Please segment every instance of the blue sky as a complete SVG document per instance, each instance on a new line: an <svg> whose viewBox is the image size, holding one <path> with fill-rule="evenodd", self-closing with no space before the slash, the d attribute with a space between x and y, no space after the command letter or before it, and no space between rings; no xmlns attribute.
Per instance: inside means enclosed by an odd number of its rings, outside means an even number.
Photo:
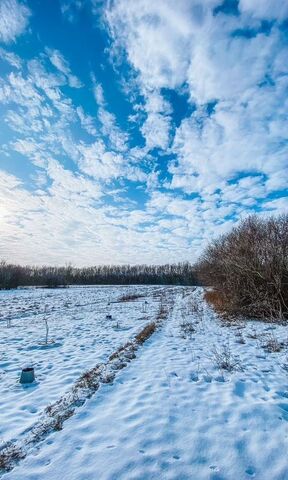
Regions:
<svg viewBox="0 0 288 480"><path fill-rule="evenodd" d="M13 262L39 264L160 263L196 260L208 241L225 232L250 213L265 215L287 212L288 131L287 127L288 95L288 4L282 0L157 0L0 0L0 258Z"/></svg>

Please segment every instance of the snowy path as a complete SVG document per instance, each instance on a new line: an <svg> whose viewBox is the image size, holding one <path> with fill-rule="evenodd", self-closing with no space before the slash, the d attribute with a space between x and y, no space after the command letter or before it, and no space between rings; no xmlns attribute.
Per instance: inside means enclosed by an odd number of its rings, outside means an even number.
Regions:
<svg viewBox="0 0 288 480"><path fill-rule="evenodd" d="M51 435L46 441L11 472L2 476L6 480L141 480L159 479L172 480L241 480L253 478L261 480L288 480L288 374L282 367L287 352L265 353L259 344L259 340L271 326L257 323L257 339L253 339L254 326L250 323L246 326L224 327L215 319L207 307L204 312L191 314L194 298L201 303L201 290L184 297L178 292L173 312L163 328L152 336L139 351L135 360L117 376L113 385L103 385L94 397L73 417L65 423L63 431ZM240 360L241 370L224 374L218 370L213 359L212 349L228 342L233 353ZM192 321L197 331L190 337L183 338L180 325L184 321ZM287 338L287 328L279 326L272 332L278 338ZM239 332L246 343L239 343Z"/></svg>

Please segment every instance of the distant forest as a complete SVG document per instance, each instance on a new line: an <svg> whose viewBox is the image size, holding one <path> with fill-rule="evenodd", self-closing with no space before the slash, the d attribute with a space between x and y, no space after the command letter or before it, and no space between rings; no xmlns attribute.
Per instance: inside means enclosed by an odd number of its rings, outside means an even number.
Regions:
<svg viewBox="0 0 288 480"><path fill-rule="evenodd" d="M197 283L192 265L188 263L184 263L160 265L107 265L79 268L70 266L60 267L41 266L43 267L13 265L1 260L0 265L0 289L10 289L25 286L40 286L52 288L71 285L118 285L151 284L164 285L168 284L175 285L196 285Z"/></svg>

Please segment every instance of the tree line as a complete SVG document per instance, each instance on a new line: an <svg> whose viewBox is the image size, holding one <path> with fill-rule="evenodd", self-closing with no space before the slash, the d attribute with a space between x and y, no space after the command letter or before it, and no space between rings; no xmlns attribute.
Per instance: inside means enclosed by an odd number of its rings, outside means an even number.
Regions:
<svg viewBox="0 0 288 480"><path fill-rule="evenodd" d="M26 266L16 265L1 261L0 264L0 289L8 289L27 286L41 286L53 288L55 287L73 285L101 285L105 284L109 285L156 284L162 285L166 284L177 285L195 285L197 281L193 268L188 262L184 263L160 265L105 265L79 268L71 266L60 267L42 266Z"/></svg>
<svg viewBox="0 0 288 480"><path fill-rule="evenodd" d="M23 266L0 262L0 288L4 289L15 288L21 286L36 286L55 287L71 285L121 285L143 284L202 285L214 287L213 291L214 305L221 309L229 314L243 315L255 318L288 319L288 215L282 215L275 217L263 217L252 215L242 221L229 232L210 242L196 264L184 263L160 265L107 265L78 268L70 266L63 267L37 266Z"/></svg>

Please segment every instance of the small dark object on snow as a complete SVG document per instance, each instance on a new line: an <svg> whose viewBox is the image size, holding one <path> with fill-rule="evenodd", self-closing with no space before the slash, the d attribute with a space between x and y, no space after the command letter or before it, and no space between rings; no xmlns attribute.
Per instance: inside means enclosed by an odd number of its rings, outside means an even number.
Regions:
<svg viewBox="0 0 288 480"><path fill-rule="evenodd" d="M22 384L32 383L35 379L34 368L32 367L26 367L28 368L23 368L21 373L20 382Z"/></svg>
<svg viewBox="0 0 288 480"><path fill-rule="evenodd" d="M112 319L112 315L111 314L107 314L106 317L106 319Z"/></svg>

